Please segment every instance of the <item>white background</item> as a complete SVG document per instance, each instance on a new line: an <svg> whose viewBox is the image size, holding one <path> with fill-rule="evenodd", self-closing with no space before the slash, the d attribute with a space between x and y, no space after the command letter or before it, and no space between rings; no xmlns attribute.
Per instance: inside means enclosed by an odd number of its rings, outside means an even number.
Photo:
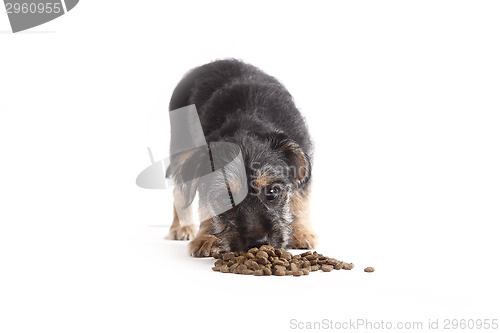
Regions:
<svg viewBox="0 0 500 333"><path fill-rule="evenodd" d="M290 320L307 321L365 319L378 322L417 321L456 319L499 319L498 224L500 220L500 79L500 5L493 1L396 1L314 2L156 1L81 1L69 14L23 33L11 34L6 14L0 15L0 332L176 332L180 330L290 332ZM284 82L306 117L316 146L313 176L313 225L321 240L317 251L356 264L354 271L317 272L305 277L255 277L211 272L212 259L194 259L187 256L187 242L163 241L172 217L171 195L165 191L143 190L135 185L135 176L148 165L148 122L155 114L166 112L172 90L187 69L224 57L238 57L261 68ZM365 266L375 266L376 273L363 273Z"/></svg>

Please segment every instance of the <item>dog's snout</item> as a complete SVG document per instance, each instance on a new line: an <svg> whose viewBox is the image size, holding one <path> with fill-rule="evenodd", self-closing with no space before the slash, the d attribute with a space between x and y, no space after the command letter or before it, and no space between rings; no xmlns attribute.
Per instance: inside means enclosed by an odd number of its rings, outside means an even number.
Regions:
<svg viewBox="0 0 500 333"><path fill-rule="evenodd" d="M267 235L263 237L262 238L249 240L247 245L248 249L255 247L259 247L262 245L268 244L269 240Z"/></svg>

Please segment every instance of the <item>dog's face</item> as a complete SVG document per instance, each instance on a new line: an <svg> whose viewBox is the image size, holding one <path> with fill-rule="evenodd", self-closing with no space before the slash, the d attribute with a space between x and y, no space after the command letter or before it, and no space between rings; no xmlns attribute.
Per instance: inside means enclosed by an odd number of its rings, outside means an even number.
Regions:
<svg viewBox="0 0 500 333"><path fill-rule="evenodd" d="M203 183L193 183L192 188L183 188L186 202L190 203L198 190L201 211L217 212L222 198L228 195L226 183L233 192L233 196L238 196L238 192L248 189L248 193L242 202L231 209L216 215L212 213L212 233L221 240L220 248L224 252L247 249L264 244L269 244L278 248L286 248L291 236L291 225L294 219L290 203L292 198L299 189L306 185L310 177L310 159L296 143L288 139L283 135L278 133L271 135L235 135L228 139L240 147L245 166L246 176L246 187L241 184L241 177L229 168L225 169L224 177L213 178L211 184ZM196 161L203 156L189 156L188 164L196 165ZM194 175L189 175L190 179L196 179Z"/></svg>

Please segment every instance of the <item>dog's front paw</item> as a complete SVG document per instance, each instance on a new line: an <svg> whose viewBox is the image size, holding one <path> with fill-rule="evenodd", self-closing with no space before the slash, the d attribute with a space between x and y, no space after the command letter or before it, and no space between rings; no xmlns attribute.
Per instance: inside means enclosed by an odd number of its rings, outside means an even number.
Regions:
<svg viewBox="0 0 500 333"><path fill-rule="evenodd" d="M194 224L190 224L192 225L181 226L173 228L170 229L169 233L165 238L165 239L174 240L188 240L193 239L196 233L196 227Z"/></svg>
<svg viewBox="0 0 500 333"><path fill-rule="evenodd" d="M312 249L316 246L317 242L317 237L315 233L311 231L307 230L303 230L305 231L297 231L293 233L292 239L290 243L290 247L293 249Z"/></svg>
<svg viewBox="0 0 500 333"><path fill-rule="evenodd" d="M197 257L209 257L213 256L217 254L221 251L220 246L220 239L212 235L199 235L189 243L189 252L192 256Z"/></svg>

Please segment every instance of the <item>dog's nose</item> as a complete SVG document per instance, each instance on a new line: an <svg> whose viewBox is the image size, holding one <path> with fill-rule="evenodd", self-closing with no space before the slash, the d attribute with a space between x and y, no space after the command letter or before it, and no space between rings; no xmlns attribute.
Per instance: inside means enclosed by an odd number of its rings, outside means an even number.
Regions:
<svg viewBox="0 0 500 333"><path fill-rule="evenodd" d="M259 239L254 239L249 241L247 245L248 249L255 247L261 247L259 246L268 244L268 239L267 235Z"/></svg>

